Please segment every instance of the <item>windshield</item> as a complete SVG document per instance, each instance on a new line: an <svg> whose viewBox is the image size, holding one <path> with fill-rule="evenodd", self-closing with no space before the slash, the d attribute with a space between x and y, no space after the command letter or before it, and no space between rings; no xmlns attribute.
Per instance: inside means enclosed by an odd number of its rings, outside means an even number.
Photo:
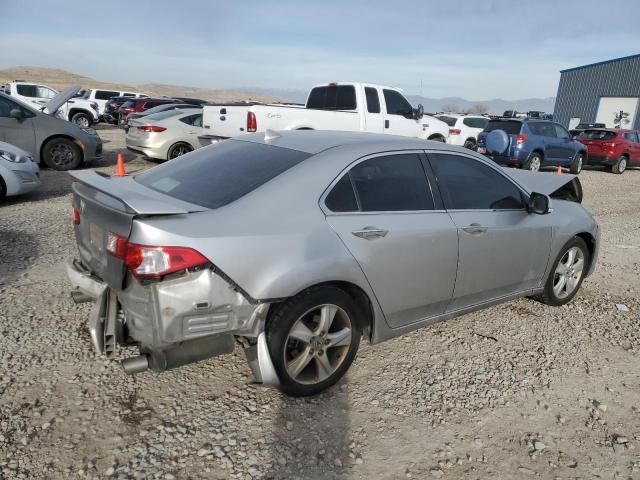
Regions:
<svg viewBox="0 0 640 480"><path fill-rule="evenodd" d="M239 199L312 155L307 153L280 147L236 140L225 140L224 142L199 149L151 169L134 177L137 182L152 189L187 202L213 209L221 207Z"/></svg>

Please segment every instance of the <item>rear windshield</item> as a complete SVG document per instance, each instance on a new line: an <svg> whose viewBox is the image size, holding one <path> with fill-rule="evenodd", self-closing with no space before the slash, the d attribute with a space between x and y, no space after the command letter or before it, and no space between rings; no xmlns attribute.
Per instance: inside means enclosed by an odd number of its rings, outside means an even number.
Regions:
<svg viewBox="0 0 640 480"><path fill-rule="evenodd" d="M490 132L494 130L504 130L508 134L519 134L522 126L522 122L517 121L501 120L497 120L493 121L489 121L487 125L484 130L486 132Z"/></svg>
<svg viewBox="0 0 640 480"><path fill-rule="evenodd" d="M135 101L133 100L127 100L123 102L122 107L125 108L131 108L135 105Z"/></svg>
<svg viewBox="0 0 640 480"><path fill-rule="evenodd" d="M608 140L612 139L616 137L616 133L615 132L600 130L586 130L582 132L578 135L582 138L592 140Z"/></svg>
<svg viewBox="0 0 640 480"><path fill-rule="evenodd" d="M452 117L448 116L437 116L438 119L444 122L449 126L451 127L455 126L456 122L457 122L457 118Z"/></svg>
<svg viewBox="0 0 640 480"><path fill-rule="evenodd" d="M357 107L355 89L353 85L344 85L340 86L335 86L317 87L312 89L309 96L306 107L310 109L335 110L355 110Z"/></svg>
<svg viewBox="0 0 640 480"><path fill-rule="evenodd" d="M136 181L149 188L187 202L213 209L229 204L247 194L311 156L307 153L285 148L236 140L227 140L218 144L202 148L151 169L134 177Z"/></svg>
<svg viewBox="0 0 640 480"><path fill-rule="evenodd" d="M159 112L148 114L150 115L144 115L143 120L146 121L154 121L152 120L160 121L180 114L184 114L184 111L174 109L172 110L167 110ZM151 109L145 112L151 111Z"/></svg>

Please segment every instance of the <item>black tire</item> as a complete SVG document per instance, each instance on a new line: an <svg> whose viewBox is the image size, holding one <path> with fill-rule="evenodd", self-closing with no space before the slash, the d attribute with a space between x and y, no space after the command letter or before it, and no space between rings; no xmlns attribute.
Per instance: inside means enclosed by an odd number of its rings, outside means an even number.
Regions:
<svg viewBox="0 0 640 480"><path fill-rule="evenodd" d="M524 169L532 171L539 171L542 165L542 161L543 159L542 155L538 152L532 152L529 156L526 162L524 163L523 168Z"/></svg>
<svg viewBox="0 0 640 480"><path fill-rule="evenodd" d="M77 112L71 116L71 121L76 124L82 128L90 128L93 124L93 118L88 114L84 112Z"/></svg>
<svg viewBox="0 0 640 480"><path fill-rule="evenodd" d="M3 178L0 175L0 200L3 200L6 196L7 192L7 188Z"/></svg>
<svg viewBox="0 0 640 480"><path fill-rule="evenodd" d="M470 139L467 139L464 144L463 146L468 149L475 150L476 144L476 142Z"/></svg>
<svg viewBox="0 0 640 480"><path fill-rule="evenodd" d="M278 305L269 319L266 329L267 341L271 358L279 378L281 392L291 396L303 396L316 395L338 382L346 372L355 358L361 338L362 314L352 298L345 291L333 286L321 286L311 288ZM348 346L336 347L319 347L319 351L309 350L311 358L298 375L306 374L308 381L304 383L293 378L287 370L287 359L293 352L302 355L301 349L314 346L312 342L306 344L289 337L290 333L299 320L309 322L320 321L315 310L328 305L338 306L340 310L333 317L344 322L345 314L350 322L351 334ZM320 370L320 363L313 355L324 354L326 358L330 348L335 365L335 370L323 380L319 382ZM321 333L330 334L340 327L334 320L329 331ZM317 332L314 329L312 338L321 340L319 344L323 345L321 335L315 336ZM292 361L299 357L294 356Z"/></svg>
<svg viewBox="0 0 640 480"><path fill-rule="evenodd" d="M186 143L181 142L173 145L169 148L167 156L167 160L173 159L190 152L193 151L193 147Z"/></svg>
<svg viewBox="0 0 640 480"><path fill-rule="evenodd" d="M584 154L582 153L578 153L574 158L574 159L569 169L571 174L578 175L582 170L584 158Z"/></svg>
<svg viewBox="0 0 640 480"><path fill-rule="evenodd" d="M553 306L560 306L570 302L579 290L583 281L589 265L590 259L590 254L587 246L585 242L582 238L576 236L571 239L562 249L556 258L553 264L542 293L533 298L545 304ZM554 290L554 286L556 281L557 270L560 262L564 259L568 251L575 247L582 251L583 266L580 277L574 289L567 295L563 297L557 295Z"/></svg>
<svg viewBox="0 0 640 480"><path fill-rule="evenodd" d="M75 169L79 168L83 162L83 155L79 146L74 142L66 138L54 138L46 143L42 150L43 160L46 165L54 170L63 171Z"/></svg>
<svg viewBox="0 0 640 480"><path fill-rule="evenodd" d="M628 165L628 161L627 156L623 155L618 158L618 159L615 164L614 163L611 167L611 172L615 174L622 174L626 169Z"/></svg>

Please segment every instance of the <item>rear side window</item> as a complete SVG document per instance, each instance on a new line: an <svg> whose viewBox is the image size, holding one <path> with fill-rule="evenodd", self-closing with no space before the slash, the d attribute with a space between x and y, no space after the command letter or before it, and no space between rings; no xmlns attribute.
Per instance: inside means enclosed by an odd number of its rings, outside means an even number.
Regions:
<svg viewBox="0 0 640 480"><path fill-rule="evenodd" d="M110 91L96 90L94 99L99 100L107 100L113 97L118 96L119 96L119 92Z"/></svg>
<svg viewBox="0 0 640 480"><path fill-rule="evenodd" d="M202 114L193 114L195 115L191 115L181 118L180 117L180 121L188 125L191 125L197 127L201 127L202 125Z"/></svg>
<svg viewBox="0 0 640 480"><path fill-rule="evenodd" d="M452 210L467 210L482 209L486 210L507 209L524 209L524 204L521 192L513 183L491 167L469 157L459 155L430 153L429 158L435 174L443 199L446 208Z"/></svg>
<svg viewBox="0 0 640 480"><path fill-rule="evenodd" d="M325 200L325 204L332 212L349 212L358 211L358 207L356 197L352 185L349 174L346 174L335 184L331 191L327 196Z"/></svg>
<svg viewBox="0 0 640 480"><path fill-rule="evenodd" d="M121 96L128 97L136 97L136 94L129 93L125 93Z"/></svg>
<svg viewBox="0 0 640 480"><path fill-rule="evenodd" d="M367 106L367 111L370 113L381 113L380 105L379 96L376 88L370 87L365 87L365 91Z"/></svg>
<svg viewBox="0 0 640 480"><path fill-rule="evenodd" d="M336 86L316 87L310 93L307 103L307 108L313 109L330 110L354 110L357 108L355 90L354 86L350 85L340 85Z"/></svg>
<svg viewBox="0 0 640 480"><path fill-rule="evenodd" d="M490 132L496 130L504 130L507 134L511 134L515 135L519 134L522 126L522 122L517 121L501 120L497 120L493 121L489 121L486 126L484 130L486 132Z"/></svg>
<svg viewBox="0 0 640 480"><path fill-rule="evenodd" d="M465 117L463 120L463 124L471 128L473 128L484 129L487 125L489 120L487 118L469 117L470 118Z"/></svg>
<svg viewBox="0 0 640 480"><path fill-rule="evenodd" d="M586 130L581 132L579 136L584 139L593 140L610 140L616 138L616 133L611 131L599 130Z"/></svg>
<svg viewBox="0 0 640 480"><path fill-rule="evenodd" d="M385 89L383 92L385 100L387 114L400 115L404 116L412 114L413 109L411 105L405 98L401 93L394 90Z"/></svg>
<svg viewBox="0 0 640 480"><path fill-rule="evenodd" d="M37 97L37 87L34 85L17 84L16 87L17 93L22 96L33 98Z"/></svg>
<svg viewBox="0 0 640 480"><path fill-rule="evenodd" d="M535 135L549 137L556 137L556 133L554 125L550 123L544 122L528 122L527 126L530 132Z"/></svg>
<svg viewBox="0 0 640 480"><path fill-rule="evenodd" d="M258 188L267 182L310 157L308 153L274 146L234 140L227 140L218 144L202 148L153 168L134 177L137 182L152 189L187 202L213 209L229 204Z"/></svg>
<svg viewBox="0 0 640 480"><path fill-rule="evenodd" d="M443 116L437 116L438 119L446 123L448 126L453 127L456 125L457 119L458 118L447 116L441 115Z"/></svg>
<svg viewBox="0 0 640 480"><path fill-rule="evenodd" d="M352 168L349 173L357 194L361 211L401 211L432 210L434 206L429 186L420 158L417 154L399 154L373 158L362 162Z"/></svg>
<svg viewBox="0 0 640 480"><path fill-rule="evenodd" d="M624 134L624 138L629 141L633 143L638 143L638 139L637 134L636 132L625 132Z"/></svg>

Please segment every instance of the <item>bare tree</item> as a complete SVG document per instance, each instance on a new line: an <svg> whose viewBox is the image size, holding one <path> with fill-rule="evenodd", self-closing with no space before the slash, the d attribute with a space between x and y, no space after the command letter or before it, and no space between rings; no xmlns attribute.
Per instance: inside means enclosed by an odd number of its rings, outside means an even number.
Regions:
<svg viewBox="0 0 640 480"><path fill-rule="evenodd" d="M441 106L441 110L444 112L459 112L460 110L458 106L454 104L446 104Z"/></svg>
<svg viewBox="0 0 640 480"><path fill-rule="evenodd" d="M481 103L477 103L467 110L467 113L472 113L476 114L487 113L488 109L488 105Z"/></svg>

